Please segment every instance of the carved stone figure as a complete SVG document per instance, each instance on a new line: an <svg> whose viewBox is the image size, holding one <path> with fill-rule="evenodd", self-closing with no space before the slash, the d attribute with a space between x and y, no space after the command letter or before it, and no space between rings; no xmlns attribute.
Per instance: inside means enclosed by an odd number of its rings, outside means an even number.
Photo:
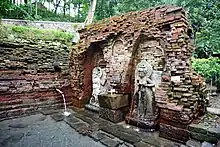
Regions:
<svg viewBox="0 0 220 147"><path fill-rule="evenodd" d="M104 70L99 67L95 67L92 72L92 85L93 87L92 96L90 100L90 104L95 106L98 107L99 107L98 96L98 95L103 94L107 91L105 89L104 87L106 79Z"/></svg>
<svg viewBox="0 0 220 147"><path fill-rule="evenodd" d="M142 60L137 66L136 68L135 75L135 101L134 114L140 119L146 119L148 115L149 116L152 116L154 113L153 101L154 99L153 88L155 85L152 80L151 77L153 71L152 67L146 60Z"/></svg>

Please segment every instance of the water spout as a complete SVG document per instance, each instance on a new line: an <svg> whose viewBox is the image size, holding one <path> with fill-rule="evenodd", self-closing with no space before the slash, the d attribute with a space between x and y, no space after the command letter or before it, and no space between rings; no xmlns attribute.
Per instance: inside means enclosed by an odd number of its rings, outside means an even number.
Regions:
<svg viewBox="0 0 220 147"><path fill-rule="evenodd" d="M117 92L114 90L116 89L112 89L109 91L112 96L113 94L113 93Z"/></svg>
<svg viewBox="0 0 220 147"><path fill-rule="evenodd" d="M64 104L64 111L63 115L68 116L71 114L71 113L67 111L66 102L64 94L61 90L57 89L55 90L57 91L62 95Z"/></svg>

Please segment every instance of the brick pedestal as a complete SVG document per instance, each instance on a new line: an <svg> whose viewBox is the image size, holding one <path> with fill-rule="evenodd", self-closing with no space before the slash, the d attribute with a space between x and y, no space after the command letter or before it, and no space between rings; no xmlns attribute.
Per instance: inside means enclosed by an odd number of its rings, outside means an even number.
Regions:
<svg viewBox="0 0 220 147"><path fill-rule="evenodd" d="M160 131L159 136L165 138L179 142L184 143L189 140L189 133L187 129L183 129L178 127L176 127L169 125L161 123L160 124Z"/></svg>

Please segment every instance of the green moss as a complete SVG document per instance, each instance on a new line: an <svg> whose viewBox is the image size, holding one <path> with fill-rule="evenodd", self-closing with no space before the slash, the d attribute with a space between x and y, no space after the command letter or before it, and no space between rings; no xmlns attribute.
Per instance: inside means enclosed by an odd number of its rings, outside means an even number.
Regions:
<svg viewBox="0 0 220 147"><path fill-rule="evenodd" d="M70 42L70 41L73 37L73 35L69 33L60 31L60 30L43 29L39 29L27 26L23 26L7 25L0 25L0 38L4 38L10 36L8 35L12 35L16 37L26 39L39 40L52 41L54 40L63 41L66 43Z"/></svg>

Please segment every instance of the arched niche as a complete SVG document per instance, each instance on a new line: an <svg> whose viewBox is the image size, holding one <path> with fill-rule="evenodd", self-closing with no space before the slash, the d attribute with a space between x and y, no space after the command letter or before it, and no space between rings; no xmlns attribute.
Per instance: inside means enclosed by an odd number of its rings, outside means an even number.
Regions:
<svg viewBox="0 0 220 147"><path fill-rule="evenodd" d="M108 76L110 80L111 86L113 86L113 87L121 83L124 70L124 68L126 64L126 60L125 56L126 56L124 43L122 39L116 37L112 44L111 49L111 55L109 59L110 60L109 65L109 71Z"/></svg>
<svg viewBox="0 0 220 147"><path fill-rule="evenodd" d="M103 52L101 48L98 43L94 43L90 45L85 54L85 59L83 65L84 77L83 85L84 93L83 97L87 99L90 99L92 95L92 72L95 67L99 67L104 69L106 65L104 58Z"/></svg>
<svg viewBox="0 0 220 147"><path fill-rule="evenodd" d="M163 40L159 38L149 37L149 35L141 34L137 40L136 43L135 47L133 50L132 70L131 80L131 84L132 94L135 90L135 86L134 88L135 82L135 70L138 64L142 60L146 60L152 67L153 72L152 73L151 77L150 77L155 85L155 88L159 87L161 80L162 75L165 68L165 55L163 45L162 46Z"/></svg>

